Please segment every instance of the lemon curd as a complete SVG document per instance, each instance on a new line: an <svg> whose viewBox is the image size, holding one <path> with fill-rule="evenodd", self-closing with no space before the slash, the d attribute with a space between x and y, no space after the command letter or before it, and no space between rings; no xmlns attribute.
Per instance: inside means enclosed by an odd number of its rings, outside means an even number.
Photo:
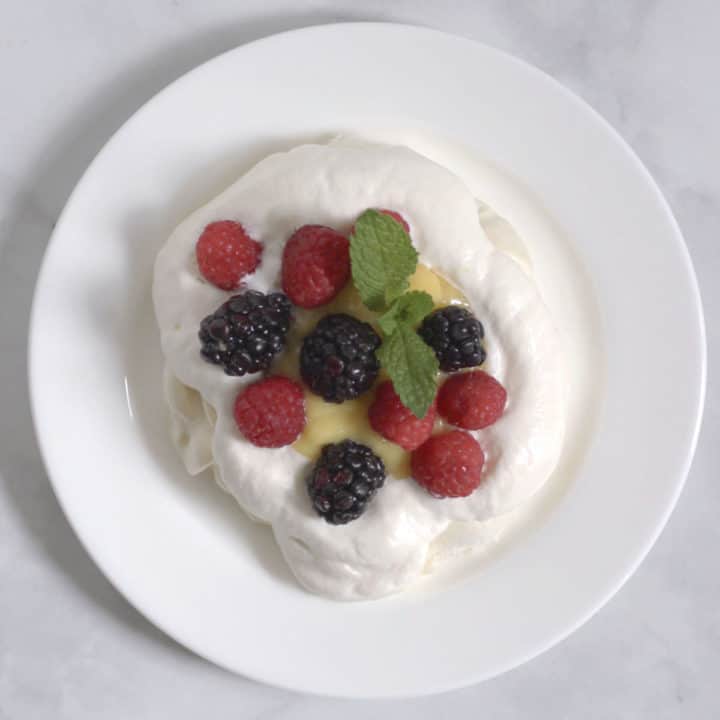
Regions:
<svg viewBox="0 0 720 720"><path fill-rule="evenodd" d="M306 390L305 397L307 422L304 431L292 447L311 460L316 460L322 447L327 444L351 439L369 446L384 462L388 473L398 477L408 477L410 473L410 454L399 446L386 440L372 429L368 420L368 409L374 398L374 392L369 392L358 398L339 404L329 403ZM288 337L287 350L276 365L276 372L299 379L299 357L302 340L323 316L335 313L346 313L371 324L377 329L376 315L365 307L352 283L348 283L344 290L330 303L318 309L308 310L296 309L294 322ZM466 298L458 289L427 266L419 264L409 283L409 290L425 291L432 296L436 308L452 304L467 304ZM380 381L387 378L381 370Z"/></svg>

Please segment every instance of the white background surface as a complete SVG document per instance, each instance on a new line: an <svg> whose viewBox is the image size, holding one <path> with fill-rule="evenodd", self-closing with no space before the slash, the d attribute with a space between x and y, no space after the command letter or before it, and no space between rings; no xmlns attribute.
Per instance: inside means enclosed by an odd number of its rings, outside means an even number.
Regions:
<svg viewBox="0 0 720 720"><path fill-rule="evenodd" d="M712 365L720 338L718 221L720 217L719 149L720 93L718 89L720 6L710 0L574 2L363 2L294 2L208 0L102 1L0 0L0 489L0 718L175 718L374 718L489 717L494 719L543 718L714 718L720 715L720 577L716 556L720 541L720 449L720 395ZM710 351L708 404L700 445L687 487L665 533L635 577L601 613L563 644L527 665L487 684L430 699L384 702L353 702L305 697L262 686L228 674L189 654L147 623L114 591L82 550L57 506L37 453L28 410L25 371L25 334L35 274L50 230L80 173L115 128L160 88L196 64L238 44L285 29L324 22L361 19L390 20L426 24L484 41L535 63L585 98L620 130L653 173L678 216L696 265L706 308ZM668 352L683 352L672 344L672 328L668 328Z"/></svg>

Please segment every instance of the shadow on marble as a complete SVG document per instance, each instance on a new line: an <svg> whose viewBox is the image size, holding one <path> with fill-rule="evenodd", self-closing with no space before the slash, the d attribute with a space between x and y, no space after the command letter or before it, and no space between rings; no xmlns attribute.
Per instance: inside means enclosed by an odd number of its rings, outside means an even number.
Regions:
<svg viewBox="0 0 720 720"><path fill-rule="evenodd" d="M144 634L175 652L188 652L153 626L122 597L95 566L67 522L50 485L36 442L29 405L26 341L33 291L45 248L60 211L81 174L109 137L132 113L168 83L199 64L223 52L256 39L287 30L332 22L376 19L321 9L307 13L262 17L234 24L226 24L158 50L107 82L99 93L74 110L61 126L51 134L40 163L19 182L20 189L7 218L0 247L0 335L11 352L5 351L0 366L0 480L11 512L15 511L39 549L80 591L130 631ZM48 357L48 373L53 369Z"/></svg>

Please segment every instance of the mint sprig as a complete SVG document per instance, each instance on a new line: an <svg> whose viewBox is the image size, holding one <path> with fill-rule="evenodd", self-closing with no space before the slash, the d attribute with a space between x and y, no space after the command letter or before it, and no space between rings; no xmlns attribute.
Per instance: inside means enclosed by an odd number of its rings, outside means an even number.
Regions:
<svg viewBox="0 0 720 720"><path fill-rule="evenodd" d="M403 404L417 417L421 418L425 416L436 394L436 378L439 367L436 355L411 326L400 322L392 334L385 337L378 353L381 364L385 367L392 380L394 388Z"/></svg>
<svg viewBox="0 0 720 720"><path fill-rule="evenodd" d="M409 278L416 271L418 255L407 232L396 220L375 210L367 210L357 220L350 241L350 253L353 282L363 302L369 309L379 313L378 324L383 334L383 343L378 352L378 358L390 377L401 401L418 419L425 416L435 396L438 362L434 352L415 331L416 327L433 308L433 300L429 294L421 291L407 291Z"/></svg>
<svg viewBox="0 0 720 720"><path fill-rule="evenodd" d="M350 245L350 253L353 281L366 307L377 312L384 312L408 287L408 279L416 269L418 255L412 244L409 236L402 226L392 218L375 210L367 210L356 221Z"/></svg>
<svg viewBox="0 0 720 720"><path fill-rule="evenodd" d="M431 296L423 291L409 291L400 296L391 305L388 310L378 318L378 322L384 334L391 335L401 324L413 327L420 323L425 316L433 309L434 304Z"/></svg>

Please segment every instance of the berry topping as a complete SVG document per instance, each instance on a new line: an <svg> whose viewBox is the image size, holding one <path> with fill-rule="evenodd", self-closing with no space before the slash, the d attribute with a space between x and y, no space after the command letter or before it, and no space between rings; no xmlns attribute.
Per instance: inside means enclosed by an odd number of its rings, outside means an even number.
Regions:
<svg viewBox="0 0 720 720"><path fill-rule="evenodd" d="M350 276L349 241L345 236L331 228L317 225L307 225L298 229L289 239L284 248L282 264L282 286L284 291L295 305L305 308L313 308L328 303L342 290Z"/></svg>
<svg viewBox="0 0 720 720"><path fill-rule="evenodd" d="M475 430L487 427L499 419L504 410L507 397L506 389L493 377L481 370L452 375L443 384L438 395L437 404L440 415L452 424L464 429Z"/></svg>
<svg viewBox="0 0 720 720"><path fill-rule="evenodd" d="M246 386L237 396L234 407L234 415L238 428L244 437L253 444L260 447L275 448L287 445L295 441L305 426L304 392L299 384L283 376L272 376Z"/></svg>
<svg viewBox="0 0 720 720"><path fill-rule="evenodd" d="M358 518L365 510L368 504L379 488L383 486L385 479L385 467L381 459L374 454L370 448L349 439L341 442L324 446L320 457L306 481L309 494L315 510L331 524L344 524Z"/></svg>
<svg viewBox="0 0 720 720"><path fill-rule="evenodd" d="M238 288L243 277L254 272L260 263L262 251L262 245L250 237L241 224L233 221L219 221L208 224L196 244L196 256L199 269L204 278L214 285L224 290L233 290Z"/></svg>
<svg viewBox="0 0 720 720"><path fill-rule="evenodd" d="M381 344L380 338L370 325L345 314L332 314L323 318L311 333L303 339L300 357L300 372L303 379L313 392L328 402L340 403L357 397L368 390L376 379L379 369L379 363L375 352Z"/></svg>
<svg viewBox="0 0 720 720"><path fill-rule="evenodd" d="M385 438L409 451L415 450L426 441L432 432L435 416L435 404L433 403L423 418L419 419L407 408L403 405L394 389L391 381L385 381L378 386L374 400L368 411L369 422L373 429Z"/></svg>
<svg viewBox="0 0 720 720"><path fill-rule="evenodd" d="M202 356L208 361L222 366L228 375L240 376L268 368L275 356L283 350L291 318L289 301L282 293L264 294L253 290L229 298L212 314L202 320L199 333Z"/></svg>
<svg viewBox="0 0 720 720"><path fill-rule="evenodd" d="M432 436L411 455L411 466L413 478L433 495L437 497L465 497L471 494L481 482L481 474L484 462L484 453L475 439L467 433L457 430Z"/></svg>
<svg viewBox="0 0 720 720"><path fill-rule="evenodd" d="M484 362L486 354L481 341L484 335L484 329L479 320L467 309L456 306L448 306L437 310L426 317L418 331L423 340L434 350L442 371L451 372L462 368L479 366Z"/></svg>

